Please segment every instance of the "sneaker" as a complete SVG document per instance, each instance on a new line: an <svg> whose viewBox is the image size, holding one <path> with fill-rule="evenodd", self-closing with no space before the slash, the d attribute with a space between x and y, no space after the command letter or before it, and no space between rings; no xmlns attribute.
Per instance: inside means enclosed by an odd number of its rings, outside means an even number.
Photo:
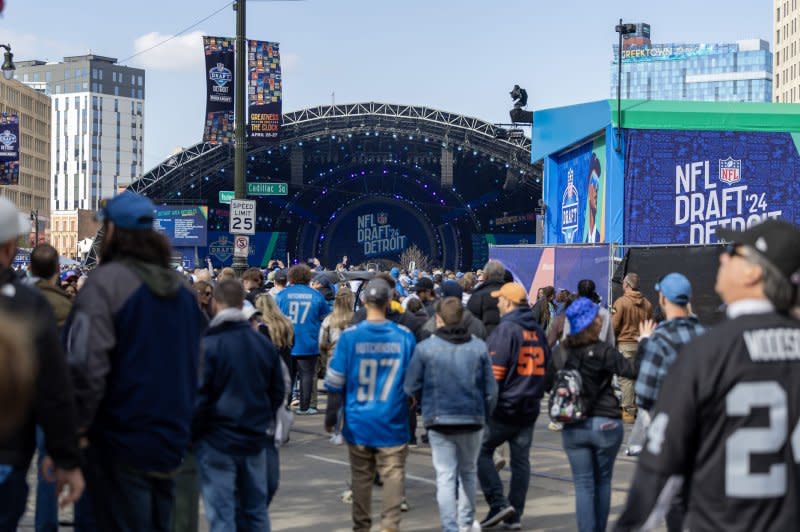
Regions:
<svg viewBox="0 0 800 532"><path fill-rule="evenodd" d="M319 411L315 408L311 407L306 410L297 410L296 413L298 415L315 415L319 413Z"/></svg>
<svg viewBox="0 0 800 532"><path fill-rule="evenodd" d="M501 459L496 460L494 464L496 471L498 472L502 471L505 467L507 463L505 459L503 458L499 458Z"/></svg>
<svg viewBox="0 0 800 532"><path fill-rule="evenodd" d="M481 526L480 524L476 519L471 526L461 527L459 527L459 532L481 532Z"/></svg>
<svg viewBox="0 0 800 532"><path fill-rule="evenodd" d="M506 530L521 530L521 521L519 516L515 513L513 516L507 517L503 522L503 528Z"/></svg>
<svg viewBox="0 0 800 532"><path fill-rule="evenodd" d="M401 513L402 512L408 512L409 510L409 506L407 500L404 498L401 503L400 506Z"/></svg>
<svg viewBox="0 0 800 532"><path fill-rule="evenodd" d="M548 425L548 429L552 431L561 431L563 428L563 424L561 423L554 422L550 421Z"/></svg>
<svg viewBox="0 0 800 532"><path fill-rule="evenodd" d="M300 405L300 401L299 398L297 399L293 399L290 404L291 407L297 407Z"/></svg>
<svg viewBox="0 0 800 532"><path fill-rule="evenodd" d="M334 445L343 445L344 442L343 437L341 433L337 434L332 435L329 441Z"/></svg>
<svg viewBox="0 0 800 532"><path fill-rule="evenodd" d="M510 518L516 516L516 510L510 505L496 509L491 509L489 513L484 520L480 522L481 529L487 529L497 525L507 518Z"/></svg>

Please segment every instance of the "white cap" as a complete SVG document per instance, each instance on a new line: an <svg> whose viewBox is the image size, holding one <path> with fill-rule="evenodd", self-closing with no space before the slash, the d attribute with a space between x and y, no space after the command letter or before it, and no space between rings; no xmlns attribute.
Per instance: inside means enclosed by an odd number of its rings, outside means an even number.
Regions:
<svg viewBox="0 0 800 532"><path fill-rule="evenodd" d="M20 236L30 234L31 226L30 220L28 216L20 212L15 205L6 198L0 197L0 243L5 243L14 240Z"/></svg>

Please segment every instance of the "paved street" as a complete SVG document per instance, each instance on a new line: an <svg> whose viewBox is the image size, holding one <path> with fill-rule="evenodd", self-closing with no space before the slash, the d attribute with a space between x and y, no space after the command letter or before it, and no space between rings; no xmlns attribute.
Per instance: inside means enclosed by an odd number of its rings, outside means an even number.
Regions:
<svg viewBox="0 0 800 532"><path fill-rule="evenodd" d="M281 485L270 510L273 530L301 532L311 531L344 532L351 529L350 505L341 502L341 494L348 489L349 470L346 446L333 446L322 428L323 415L307 417L297 417L289 444L281 450ZM574 492L568 463L561 446L561 435L547 430L547 416L543 413L537 421L532 452L532 475L522 530L539 531L571 531L576 529L574 513ZM403 514L402 530L420 532L439 531L438 511L436 506L434 474L428 445L422 445L415 449L411 449L407 463L407 497L412 510ZM612 497L612 524L625 502L627 488L634 470L635 460L620 454L615 467ZM375 524L379 524L380 502L380 488L376 488L373 509ZM479 492L479 520L489 510ZM21 530L31 530L33 520L31 510L23 522ZM208 532L207 523L201 514L201 531ZM501 475L507 483L509 474L507 468Z"/></svg>

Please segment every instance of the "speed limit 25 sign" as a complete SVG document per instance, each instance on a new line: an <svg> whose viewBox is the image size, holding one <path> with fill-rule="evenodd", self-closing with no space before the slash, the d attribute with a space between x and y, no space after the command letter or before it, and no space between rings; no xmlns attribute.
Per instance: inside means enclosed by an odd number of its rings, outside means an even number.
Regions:
<svg viewBox="0 0 800 532"><path fill-rule="evenodd" d="M230 206L229 231L232 234L255 235L256 200L245 200L233 199Z"/></svg>

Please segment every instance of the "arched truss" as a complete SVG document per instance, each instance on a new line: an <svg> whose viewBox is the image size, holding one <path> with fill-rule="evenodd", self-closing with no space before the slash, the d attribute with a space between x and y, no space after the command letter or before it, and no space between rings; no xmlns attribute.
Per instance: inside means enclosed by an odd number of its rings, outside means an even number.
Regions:
<svg viewBox="0 0 800 532"><path fill-rule="evenodd" d="M530 164L530 140L519 130L508 130L478 119L425 107L370 102L362 103L314 107L284 114L279 146L253 148L247 151L249 157L268 150L283 150L312 141L339 136L357 136L361 133L389 135L410 144L423 142L440 145L442 149L483 156L493 162L504 164L509 173L514 175L516 185L535 193L541 193L542 166ZM232 168L234 152L232 145L214 145L207 143L199 143L169 157L129 186L128 190L150 196L156 201L161 201L159 190L182 188L204 176L219 176L221 169ZM94 264L97 250L94 246L87 259L87 264Z"/></svg>

